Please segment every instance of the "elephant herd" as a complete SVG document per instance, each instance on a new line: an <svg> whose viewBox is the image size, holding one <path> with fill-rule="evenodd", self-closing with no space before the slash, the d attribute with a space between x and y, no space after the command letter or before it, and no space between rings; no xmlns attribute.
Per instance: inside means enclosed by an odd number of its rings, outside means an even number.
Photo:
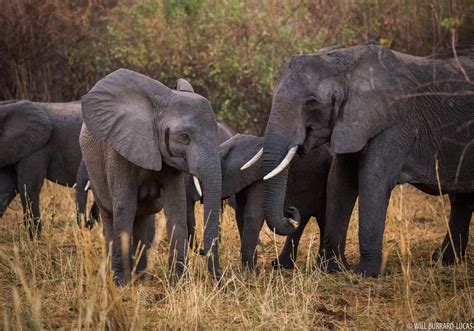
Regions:
<svg viewBox="0 0 474 331"><path fill-rule="evenodd" d="M348 266L344 253L349 220L357 198L359 202L359 237L360 261L354 272L366 276L378 277L381 269L382 243L388 203L393 187L407 182L430 194L449 194L451 210L446 237L435 254L445 265L463 259L469 239L469 228L474 205L474 64L472 53L450 58L425 58L399 53L372 43L349 47L328 47L313 54L292 56L281 69L274 86L272 106L264 137L233 133L225 124L217 122L210 101L195 92L187 80L179 79L173 89L134 71L119 69L102 78L78 103L40 103L20 100L0 101L0 218L16 194L20 196L29 233L33 237L41 231L39 193L45 179L67 186L76 185L79 221L84 218L87 189L91 188L94 196L93 217L102 219L107 248L111 254L115 285L121 286L130 282L132 269L141 275L147 268L147 252L154 233L154 214L164 209L169 245L170 284L175 284L184 272L189 249L196 246L194 208L196 200L204 204L204 229L202 253L207 259L208 270L217 280L221 279L219 260L219 230L221 200L231 198L241 241L241 265L251 269L257 268L256 248L264 221L278 235L287 236L283 250L272 263L274 267L293 268L299 241L309 218L315 215L321 232L316 266L332 273Z"/></svg>

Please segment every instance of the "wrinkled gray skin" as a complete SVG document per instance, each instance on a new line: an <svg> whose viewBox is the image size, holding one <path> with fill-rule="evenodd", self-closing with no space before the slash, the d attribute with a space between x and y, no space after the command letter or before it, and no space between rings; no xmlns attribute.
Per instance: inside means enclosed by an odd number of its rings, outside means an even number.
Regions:
<svg viewBox="0 0 474 331"><path fill-rule="evenodd" d="M185 180L187 199L187 218L189 238L190 249L197 248L198 246L195 242L195 228L196 224L195 217L195 202L199 201L200 198L197 192L191 175L186 175ZM219 144L221 144L236 134L229 128L226 124L222 122L217 122L218 128L217 140ZM235 197L231 196L228 200L229 204L235 209Z"/></svg>
<svg viewBox="0 0 474 331"><path fill-rule="evenodd" d="M45 179L67 186L73 186L76 181L81 155L78 139L82 123L81 102L61 103L37 103L21 100L0 101L0 218L18 192L21 198L25 220L33 220L33 222L26 222L31 236L41 232L39 194ZM85 197L84 186L78 187L79 199Z"/></svg>
<svg viewBox="0 0 474 331"><path fill-rule="evenodd" d="M474 138L474 100L472 85L467 83L454 60L434 60L402 54L374 45L366 44L347 48L336 47L321 50L315 54L294 56L285 64L273 92L272 108L265 134L263 164L265 175L277 166L291 147L298 146L300 151L313 153L312 149L328 142L332 151L336 154L328 180L328 200L324 244L319 255L319 262L330 271L338 271L337 259L347 264L344 254L348 222L357 197L359 197L359 230L360 260L356 272L368 276L376 276L380 273L383 237L387 206L392 189L398 184L411 183L429 194L438 194L435 158L438 160L439 174L442 191L450 194L452 211L449 224L453 245L448 235L441 246L442 262L450 263L465 254L470 221L474 203L474 154L472 142ZM292 231L283 213L288 170L265 182L264 191L264 206L267 222L277 233L286 234ZM459 58L468 75L474 79L474 64L471 58Z"/></svg>
<svg viewBox="0 0 474 331"><path fill-rule="evenodd" d="M94 194L104 226L107 248L111 247L115 283L120 286L130 281L133 261L138 273L142 273L147 266L146 248L138 262L132 260L132 255L146 240L147 233L146 218L164 207L170 246L168 263L171 271L170 284L175 284L183 273L186 261L187 250L186 196L183 173L189 173L200 179L204 196L204 217L209 220L204 228L204 251L209 252L208 268L219 280L218 248L221 184L221 172L216 138L217 124L210 103L198 94L173 90L146 76L129 70L119 69L100 80L82 99L84 124L80 136L80 144ZM188 82L182 81L177 84L180 91L180 85Z"/></svg>
<svg viewBox="0 0 474 331"><path fill-rule="evenodd" d="M222 174L222 195L223 199L235 194L236 202L236 217L241 243L241 257L242 265L251 269L255 269L257 265L257 259L256 248L258 243L260 231L264 222L263 199L263 173L261 160L244 170L239 170L263 145L263 137L239 134L234 136L219 146ZM285 244L278 257L271 263L275 267L293 268L297 255L298 247L301 236L311 216L316 216L321 235L320 242L324 232L326 197L326 189L327 179L332 160L332 156L326 146L319 146L315 152L304 156L296 156L291 163L289 168L287 192L285 199L285 207L294 206L298 209L301 216L301 222L296 231L287 237ZM195 189L193 195L194 200L199 199Z"/></svg>

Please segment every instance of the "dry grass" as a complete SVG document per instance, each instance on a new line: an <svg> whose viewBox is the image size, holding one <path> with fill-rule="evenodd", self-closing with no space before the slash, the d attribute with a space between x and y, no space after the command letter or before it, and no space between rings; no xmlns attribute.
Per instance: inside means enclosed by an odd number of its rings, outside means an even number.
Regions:
<svg viewBox="0 0 474 331"><path fill-rule="evenodd" d="M101 226L90 231L77 229L73 212L74 198L71 190L48 184L43 191L42 201L44 224L44 233L40 241L29 241L21 222L20 204L16 200L0 223L0 315L4 329L40 328L88 329L221 328L321 328L344 327L397 329L405 327L407 322L474 322L473 302L474 298L474 238L471 232L467 261L463 264L450 267L435 266L430 259L431 253L441 242L445 232L445 222L448 211L443 209L440 198L427 196L408 186L396 188L390 203L384 247L391 275L376 279L362 279L349 272L327 275L311 268L319 236L315 222L308 227L302 242L297 269L293 271L274 271L269 264L284 240L275 237L266 229L262 232L259 250L261 273L257 277L239 271L238 237L232 209L226 209L223 217L221 253L226 282L224 288L216 289L206 273L203 258L195 255L190 257L189 272L186 280L173 290L167 287L167 247L163 227L163 214L157 216L159 224L157 239L150 253L149 271L157 278L118 289L111 285L109 266L105 257ZM358 256L357 217L353 217L346 251L350 262L356 264Z"/></svg>

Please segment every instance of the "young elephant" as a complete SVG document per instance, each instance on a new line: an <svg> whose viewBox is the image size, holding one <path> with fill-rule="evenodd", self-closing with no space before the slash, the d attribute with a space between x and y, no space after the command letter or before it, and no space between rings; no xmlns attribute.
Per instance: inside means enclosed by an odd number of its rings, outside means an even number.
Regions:
<svg viewBox="0 0 474 331"><path fill-rule="evenodd" d="M383 236L388 202L393 188L398 184L410 183L430 194L450 193L451 211L448 233L441 247L443 263L451 263L465 254L474 202L474 155L473 150L474 96L473 92L474 62L472 58L462 57L441 60L410 56L371 43L349 47L336 47L323 49L314 54L293 56L283 67L273 92L272 108L265 134L263 157L265 180L264 206L267 223L278 233L286 234L292 231L288 218L283 215L283 199L288 181L286 167L297 148L308 150L329 142L335 157L329 177L326 227L324 243L318 263L329 271L339 271L338 260L346 265L344 253L349 220L357 197L359 197L359 232L360 262L355 272L367 276L378 276L381 268Z"/></svg>
<svg viewBox="0 0 474 331"><path fill-rule="evenodd" d="M260 231L264 221L263 200L263 174L261 160L257 162L248 168L241 170L245 162L262 148L264 138L256 136L239 134L234 136L219 146L222 174L222 195L223 199L235 194L236 202L236 217L241 243L241 259L243 265L252 269L256 268L257 261L256 248L258 243ZM288 177L288 187L285 199L285 206L295 206L299 210L301 222L295 232L287 237L283 249L279 255L271 264L276 267L293 268L296 259L299 242L302 234L311 216L316 217L320 230L320 245L324 233L326 197L326 187L327 179L332 160L332 156L324 145L309 154L295 157L290 165ZM196 201L199 197L195 190L193 196Z"/></svg>
<svg viewBox="0 0 474 331"><path fill-rule="evenodd" d="M0 101L0 217L2 217L6 208L19 192L21 198L25 221L30 220L34 222L26 222L31 236L41 231L39 194L45 178L62 185L73 186L76 182L76 178L81 158L79 143L79 134L82 123L81 106L79 102L63 103L35 103L23 100ZM86 194L82 186L79 194L79 198Z"/></svg>
<svg viewBox="0 0 474 331"><path fill-rule="evenodd" d="M208 269L219 280L218 246L221 187L221 171L217 147L217 124L209 101L198 94L182 91L180 87L189 85L186 81L178 83L177 90L170 89L159 82L141 74L129 70L119 69L100 80L82 99L84 123L80 136L80 143L91 184L104 226L107 248L112 248L112 264L115 284L119 286L126 284L131 279L132 253L137 252L147 240L147 217L164 208L167 222L167 229L170 245L168 262L171 272L170 283L174 285L184 271L187 253L186 195L183 174L188 173L196 177L195 185L203 185L205 227L204 232L204 249L208 254ZM137 273L143 272L147 266L147 246L136 264Z"/></svg>

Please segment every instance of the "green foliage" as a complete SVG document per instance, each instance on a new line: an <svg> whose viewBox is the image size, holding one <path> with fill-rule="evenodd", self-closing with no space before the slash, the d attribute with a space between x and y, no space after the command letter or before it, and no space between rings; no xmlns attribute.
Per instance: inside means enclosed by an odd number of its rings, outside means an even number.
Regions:
<svg viewBox="0 0 474 331"><path fill-rule="evenodd" d="M210 100L218 117L240 131L262 133L271 107L271 91L280 67L291 54L315 52L319 48L335 44L353 44L371 39L378 40L385 46L412 53L426 55L449 44L449 32L440 28L458 29L471 8L461 0L447 7L443 2L398 0L322 1L304 0L259 1L255 0L180 0L74 1L46 0L39 5L31 0L19 0L13 5L11 0L0 0L0 5L9 7L5 14L11 21L6 30L0 29L0 39L12 47L0 48L0 70L7 78L0 86L0 98L24 98L59 101L78 99L99 79L111 71L123 67L142 72L172 87L177 78L187 78L196 90ZM433 21L441 21L433 32Z"/></svg>
<svg viewBox="0 0 474 331"><path fill-rule="evenodd" d="M456 30L457 29L462 25L463 21L461 18L453 17L447 17L441 22L441 26L447 30L452 30L452 29Z"/></svg>

